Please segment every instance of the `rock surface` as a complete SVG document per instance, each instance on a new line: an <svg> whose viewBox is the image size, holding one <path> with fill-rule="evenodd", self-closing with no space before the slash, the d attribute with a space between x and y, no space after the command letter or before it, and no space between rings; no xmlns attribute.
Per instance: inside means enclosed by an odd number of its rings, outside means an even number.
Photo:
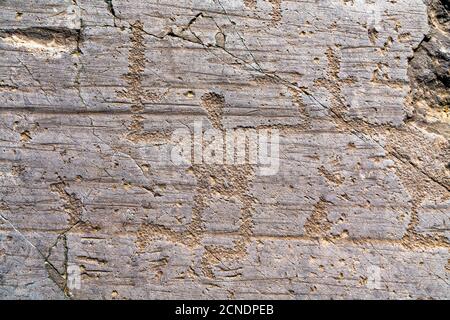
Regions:
<svg viewBox="0 0 450 320"><path fill-rule="evenodd" d="M75 0L0 0L0 299L168 299L172 298L269 299L362 299L375 298L406 299L449 299L450 196L449 45L448 3L444 0L334 0L312 1L267 0ZM206 129L243 134L264 130L279 134L279 161L276 174L262 175L256 163L214 164L194 161L191 165L177 165L169 155L174 146L173 132L180 130L195 133L198 122Z"/></svg>

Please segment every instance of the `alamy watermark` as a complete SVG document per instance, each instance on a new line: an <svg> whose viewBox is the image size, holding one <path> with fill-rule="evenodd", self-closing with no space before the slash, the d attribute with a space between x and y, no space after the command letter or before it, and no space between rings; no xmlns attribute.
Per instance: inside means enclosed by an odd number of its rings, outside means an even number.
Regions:
<svg viewBox="0 0 450 320"><path fill-rule="evenodd" d="M253 129L243 128L224 130L213 129L203 130L203 126L201 121L195 121L193 128L193 132L187 128L181 128L174 131L171 137L171 143L170 158L172 163L179 166L208 164L209 165L230 165L234 166L245 165L253 165L257 170L257 174L263 176L272 176L278 173L280 165L279 142L280 139L278 130L274 129Z"/></svg>
<svg viewBox="0 0 450 320"><path fill-rule="evenodd" d="M67 287L70 291L74 290L78 290L81 289L81 268L77 265L70 264L67 268Z"/></svg>
<svg viewBox="0 0 450 320"><path fill-rule="evenodd" d="M381 289L381 281L382 283L381 274L381 270L380 266L372 265L368 267L367 272L368 277L367 280L367 288L371 290L377 290Z"/></svg>

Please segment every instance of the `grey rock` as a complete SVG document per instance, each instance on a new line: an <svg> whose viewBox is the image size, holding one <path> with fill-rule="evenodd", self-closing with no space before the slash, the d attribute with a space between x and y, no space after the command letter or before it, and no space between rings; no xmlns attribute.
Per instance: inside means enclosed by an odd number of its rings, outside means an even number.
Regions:
<svg viewBox="0 0 450 320"><path fill-rule="evenodd" d="M93 1L43 0L37 4L33 1L0 1L0 284L0 299L376 299L450 299L449 268L450 167L448 93L448 14L444 2L415 0L234 1L216 0L145 1L129 0ZM177 165L171 157L174 131L195 132L197 123L222 134L234 130L242 137L265 129L279 133L279 167L275 175L263 176L256 163Z"/></svg>

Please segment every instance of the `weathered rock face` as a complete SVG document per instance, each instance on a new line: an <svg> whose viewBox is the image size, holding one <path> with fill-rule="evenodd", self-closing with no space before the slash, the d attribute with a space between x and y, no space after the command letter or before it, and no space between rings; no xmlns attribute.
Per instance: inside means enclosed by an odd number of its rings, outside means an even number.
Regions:
<svg viewBox="0 0 450 320"><path fill-rule="evenodd" d="M334 0L312 1L263 0L108 0L56 0L30 1L0 0L0 237L0 298L136 298L242 298L306 299L329 298L450 298L449 271L450 166L448 92L449 63L448 4L444 1L400 0ZM236 134L236 153L227 161L228 149L220 144L206 157L214 142L228 141L229 133ZM261 157L265 137L271 142L269 162L251 161L252 149ZM186 138L190 163L177 163L180 143L174 138ZM209 140L208 133L220 133Z"/></svg>
<svg viewBox="0 0 450 320"><path fill-rule="evenodd" d="M449 140L450 134L450 126L448 125L450 98L448 87L450 86L450 54L449 50L450 46L450 20L448 12L450 5L447 1L435 0L429 2L429 20L431 29L420 45L415 51L414 55L410 62L409 76L410 78L412 89L410 104L414 107L413 120L430 131L444 136Z"/></svg>

